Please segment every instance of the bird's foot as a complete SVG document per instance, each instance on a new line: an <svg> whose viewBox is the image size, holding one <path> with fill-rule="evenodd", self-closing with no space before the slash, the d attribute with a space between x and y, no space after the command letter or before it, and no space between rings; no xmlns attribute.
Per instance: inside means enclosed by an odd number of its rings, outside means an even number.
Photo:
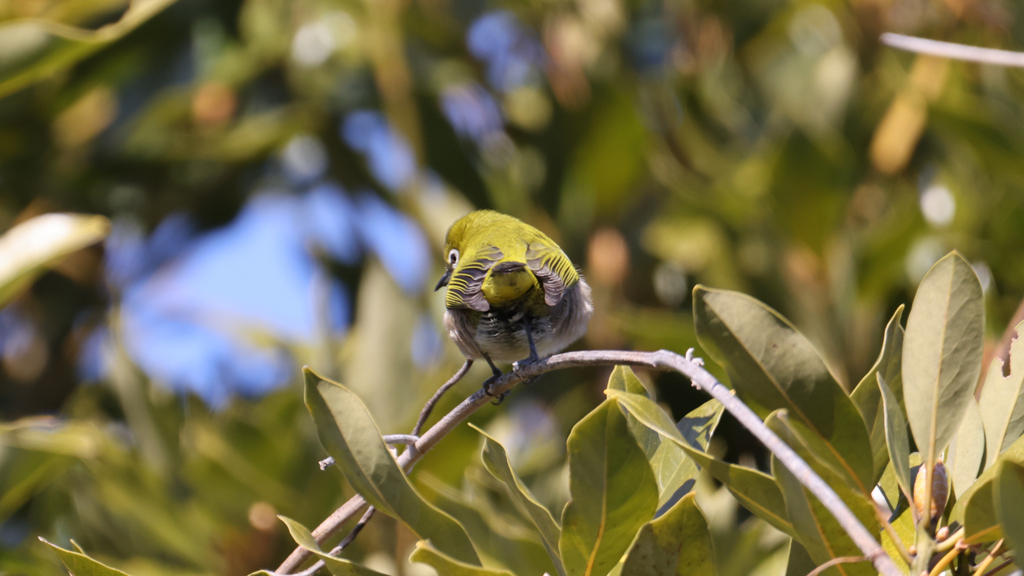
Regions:
<svg viewBox="0 0 1024 576"><path fill-rule="evenodd" d="M523 360L513 362L512 366L513 372L517 373L523 370L529 366L540 361L540 358L535 353ZM524 386L528 386L537 380L541 376L539 375L526 378L522 382Z"/></svg>
<svg viewBox="0 0 1024 576"><path fill-rule="evenodd" d="M496 399L492 404L495 405L500 405L508 395L510 393L507 391L499 393L495 393L493 389L493 385L495 382L502 374L500 372L485 380L482 386L483 391L489 396Z"/></svg>

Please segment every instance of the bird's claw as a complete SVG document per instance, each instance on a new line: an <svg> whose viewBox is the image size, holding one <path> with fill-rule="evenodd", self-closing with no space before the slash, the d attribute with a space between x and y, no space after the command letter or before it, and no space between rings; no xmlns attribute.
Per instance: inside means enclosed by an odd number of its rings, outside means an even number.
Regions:
<svg viewBox="0 0 1024 576"><path fill-rule="evenodd" d="M500 405L508 395L510 393L507 391L496 394L492 391L492 385L502 374L496 374L485 381L482 386L483 391L488 395L496 399L496 401L491 403L494 405Z"/></svg>

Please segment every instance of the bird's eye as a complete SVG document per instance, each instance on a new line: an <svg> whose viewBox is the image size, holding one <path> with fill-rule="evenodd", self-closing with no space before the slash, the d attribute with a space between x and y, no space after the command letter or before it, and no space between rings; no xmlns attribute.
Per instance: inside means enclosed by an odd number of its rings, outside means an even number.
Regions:
<svg viewBox="0 0 1024 576"><path fill-rule="evenodd" d="M448 259L450 264L455 265L458 261L459 256L459 252L457 249L453 249L449 252Z"/></svg>

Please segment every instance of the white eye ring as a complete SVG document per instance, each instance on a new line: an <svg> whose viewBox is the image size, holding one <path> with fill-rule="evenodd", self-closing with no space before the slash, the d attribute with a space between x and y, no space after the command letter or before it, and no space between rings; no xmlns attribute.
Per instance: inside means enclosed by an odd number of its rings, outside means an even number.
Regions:
<svg viewBox="0 0 1024 576"><path fill-rule="evenodd" d="M458 249L453 249L449 251L448 258L450 265L454 265L458 262L459 254Z"/></svg>

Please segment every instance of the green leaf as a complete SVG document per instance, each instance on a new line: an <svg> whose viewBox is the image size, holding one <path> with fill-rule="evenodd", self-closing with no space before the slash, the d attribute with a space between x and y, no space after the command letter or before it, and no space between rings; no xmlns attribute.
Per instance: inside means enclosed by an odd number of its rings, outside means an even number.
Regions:
<svg viewBox="0 0 1024 576"><path fill-rule="evenodd" d="M610 390L614 390L643 395L649 398L650 396L648 390L640 381L630 367L626 366L617 365L613 369L608 381L606 388Z"/></svg>
<svg viewBox="0 0 1024 576"><path fill-rule="evenodd" d="M808 492L792 473L772 455L772 471L784 496L786 510L796 532L795 537L806 550L817 566L837 557L860 555L859 549L829 510L824 507L815 496ZM800 440L784 411L776 411L764 423L791 446L839 496L868 530L877 533L878 527L874 504L870 499L840 480L840 476L818 460L814 459ZM871 575L876 574L870 562L839 564L823 574L858 575Z"/></svg>
<svg viewBox="0 0 1024 576"><path fill-rule="evenodd" d="M789 548L787 565L786 569L785 576L805 576L813 571L817 566L803 546L795 540L791 539Z"/></svg>
<svg viewBox="0 0 1024 576"><path fill-rule="evenodd" d="M51 213L32 218L13 227L0 237L0 307L5 305L16 296L48 267L64 256L90 245L106 237L110 228L109 220L102 216L91 216L57 213ZM2 46L2 27L0 27L0 46Z"/></svg>
<svg viewBox="0 0 1024 576"><path fill-rule="evenodd" d="M706 520L695 500L695 494L689 493L682 498L660 517L644 525L637 534L634 542L628 553L621 572L622 576L691 576L713 576L716 572L713 562L714 554Z"/></svg>
<svg viewBox="0 0 1024 576"><path fill-rule="evenodd" d="M698 465L708 470L716 480L723 483L744 507L770 524L788 534L792 534L793 527L788 520L782 495L773 479L762 472L717 460L701 450L706 447L708 440L704 440L704 445L697 448L678 430L661 408L648 399L638 395L609 390L605 393L628 410L630 414L646 426L679 446Z"/></svg>
<svg viewBox="0 0 1024 576"><path fill-rule="evenodd" d="M914 544L916 536L916 528L913 521L913 515L910 511L909 506L904 506L901 512L894 520L889 520L904 550ZM909 566L904 562L896 545L887 531L882 531L880 537L882 547L901 571L906 574L909 573Z"/></svg>
<svg viewBox="0 0 1024 576"><path fill-rule="evenodd" d="M654 516L658 500L657 483L644 453L630 432L626 419L615 401L609 398L574 426L567 442L571 499L562 514L562 533L559 542L560 555L567 574L593 576L606 574L618 561L630 545L638 529Z"/></svg>
<svg viewBox="0 0 1024 576"><path fill-rule="evenodd" d="M903 400L901 366L904 331L900 323L904 307L900 304L885 328L881 351L875 363L852 392L851 398L863 417L868 431L874 458L875 483L881 475L890 456L885 435L883 403L877 383L876 373L881 375L897 398Z"/></svg>
<svg viewBox="0 0 1024 576"><path fill-rule="evenodd" d="M1024 436L1022 436L997 458L996 464L984 471L962 497L958 498L951 511L949 519L950 523L958 520L965 528L965 540L969 543L974 544L998 540L1003 534L993 502L994 494L994 484L998 465L1005 460L1024 467Z"/></svg>
<svg viewBox="0 0 1024 576"><path fill-rule="evenodd" d="M884 424L887 449L889 453L889 460L898 483L902 491L909 499L912 494L913 488L910 478L909 452L909 441L904 416L894 392L889 388L881 373L876 373L877 386L883 399L884 417Z"/></svg>
<svg viewBox="0 0 1024 576"><path fill-rule="evenodd" d="M1016 551L1018 556L1018 565L1020 565L1019 556L1024 547L1024 491L1024 467L1011 461L1005 460L999 464L994 483L994 499L996 514L1002 526L1005 538L1010 548Z"/></svg>
<svg viewBox="0 0 1024 576"><path fill-rule="evenodd" d="M493 476L504 484L507 492L519 511L534 524L540 534L542 542L560 575L565 573L558 552L558 546L561 530L548 509L537 501L529 489L521 480L512 468L504 447L482 430L471 424L469 425L479 432L484 438L482 457L484 465Z"/></svg>
<svg viewBox="0 0 1024 576"><path fill-rule="evenodd" d="M40 537L39 539L53 550L57 555L70 573L74 576L129 576L125 572L112 568L93 559L79 551L72 551L64 549L51 543L44 538ZM72 541L73 545L77 548L79 547Z"/></svg>
<svg viewBox="0 0 1024 576"><path fill-rule="evenodd" d="M812 444L817 457L827 459L852 484L868 494L874 484L874 458L867 428L856 406L834 378L810 343L781 315L757 300L735 292L712 290L697 285L694 290L694 313L699 341L711 358L727 369L730 380L742 399L763 416L777 409L786 409L817 438Z"/></svg>
<svg viewBox="0 0 1024 576"><path fill-rule="evenodd" d="M957 431L979 379L983 352L984 312L982 288L973 267L955 250L937 262L927 273L919 286L908 319L904 344L902 369L905 406L910 427L928 470L933 468L939 455L948 445Z"/></svg>
<svg viewBox="0 0 1024 576"><path fill-rule="evenodd" d="M511 572L503 570L495 570L483 568L479 566L465 563L445 554L436 548L428 541L418 541L415 548L410 557L412 561L426 564L434 568L440 576L515 576Z"/></svg>
<svg viewBox="0 0 1024 576"><path fill-rule="evenodd" d="M0 26L0 84L0 97L5 96L34 82L68 68L78 61L120 38L174 2L174 0L134 0L120 20L95 30L83 29L52 21L28 19L9 21Z"/></svg>
<svg viewBox="0 0 1024 576"><path fill-rule="evenodd" d="M323 560L326 566L333 576L385 576L380 573L342 558L331 556L323 552L310 532L305 526L298 522L282 515L277 517L285 524L294 541L301 547Z"/></svg>
<svg viewBox="0 0 1024 576"><path fill-rule="evenodd" d="M666 412L645 395L628 392L613 386L610 379L606 395L619 401L620 408L625 408L631 431L646 454L657 479L659 490L659 509L671 500L678 490L697 475L698 471L696 464L686 456L678 442L683 442L698 450L705 450L720 419L724 409L719 401L712 399L689 413L676 424ZM662 439L662 434L669 434L673 437L667 441ZM627 377L635 378L629 368Z"/></svg>
<svg viewBox="0 0 1024 576"><path fill-rule="evenodd" d="M305 385L305 401L315 423L320 441L355 490L381 511L400 519L420 538L433 540L439 549L462 561L479 564L479 560L470 540L462 526L458 522L423 499L415 490L383 442L380 432L366 408L356 395L342 385L322 378L309 369L304 367Z"/></svg>
<svg viewBox="0 0 1024 576"><path fill-rule="evenodd" d="M978 406L984 427L988 451L985 458L985 468L992 466L1000 453L1024 433L1024 343L1020 337L1024 322L1020 322L1015 328L1017 335L1011 342L1009 354L1010 375L1003 377L1003 362L998 358L994 358L986 376Z"/></svg>
<svg viewBox="0 0 1024 576"><path fill-rule="evenodd" d="M968 402L968 407L957 433L950 445L948 452L947 470L951 471L953 491L958 497L966 492L975 481L981 471L987 448L986 435L981 413L977 402L972 399Z"/></svg>

